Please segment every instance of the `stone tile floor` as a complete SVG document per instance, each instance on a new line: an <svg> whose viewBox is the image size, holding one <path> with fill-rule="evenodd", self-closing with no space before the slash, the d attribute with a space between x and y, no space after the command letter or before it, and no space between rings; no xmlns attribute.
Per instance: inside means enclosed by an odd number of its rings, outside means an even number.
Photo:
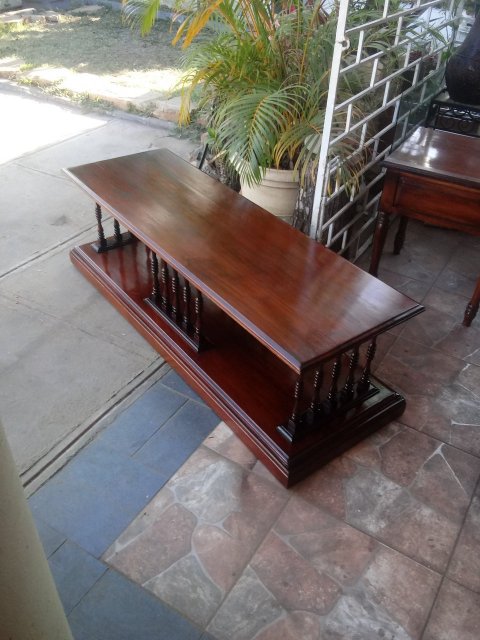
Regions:
<svg viewBox="0 0 480 640"><path fill-rule="evenodd" d="M461 325L463 312L480 270L480 239L411 223L401 256L383 255L380 278L427 306L424 314L383 336L377 356L377 374L407 396L407 410L401 417L290 490L284 489L174 372L170 371L29 500L76 640L211 639L232 640L479 640L480 618L480 316L467 329Z"/></svg>

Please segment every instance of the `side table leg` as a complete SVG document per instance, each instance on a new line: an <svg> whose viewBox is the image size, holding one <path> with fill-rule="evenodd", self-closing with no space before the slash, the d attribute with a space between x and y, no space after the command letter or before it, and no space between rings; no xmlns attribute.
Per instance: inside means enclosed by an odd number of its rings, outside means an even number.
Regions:
<svg viewBox="0 0 480 640"><path fill-rule="evenodd" d="M394 252L393 250L394 255L399 255L401 250L403 247L405 239L408 220L407 216L401 216L398 229L394 241Z"/></svg>
<svg viewBox="0 0 480 640"><path fill-rule="evenodd" d="M464 326L468 327L470 326L478 311L480 304L480 277L477 282L475 290L472 298L468 304L466 308L463 323Z"/></svg>
<svg viewBox="0 0 480 640"><path fill-rule="evenodd" d="M388 229L388 216L383 211L379 211L378 214L373 244L371 260L369 271L372 276L377 276L379 263L385 242Z"/></svg>

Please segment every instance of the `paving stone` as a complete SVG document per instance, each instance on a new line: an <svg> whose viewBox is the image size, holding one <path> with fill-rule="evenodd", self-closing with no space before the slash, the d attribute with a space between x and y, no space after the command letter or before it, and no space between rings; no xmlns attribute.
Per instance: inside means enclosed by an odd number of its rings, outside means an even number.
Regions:
<svg viewBox="0 0 480 640"><path fill-rule="evenodd" d="M235 583L265 534L275 521L289 496L288 491L254 474L248 474L244 468L206 448L200 447L109 549L104 556L106 562L150 590L163 600L199 625L205 625L215 613L225 595Z"/></svg>
<svg viewBox="0 0 480 640"><path fill-rule="evenodd" d="M391 423L356 446L299 485L294 489L296 494L387 544L415 560L439 571L444 571L480 473L480 459L398 423Z"/></svg>
<svg viewBox="0 0 480 640"><path fill-rule="evenodd" d="M478 640L480 624L480 595L473 592L449 580L445 580L442 585L422 640Z"/></svg>
<svg viewBox="0 0 480 640"><path fill-rule="evenodd" d="M272 595L262 584L253 570L247 569L234 587L207 629L217 640L251 640L264 628L270 625L282 617L282 608Z"/></svg>
<svg viewBox="0 0 480 640"><path fill-rule="evenodd" d="M240 440L224 422L221 422L204 441L205 446L213 450L227 458L249 469L253 468L257 461L255 456Z"/></svg>
<svg viewBox="0 0 480 640"><path fill-rule="evenodd" d="M300 611L304 610L319 615L328 613L338 599L341 593L341 589L337 582L331 578L326 573L317 571L311 563L294 550L275 533L270 533L252 560L250 564L258 577L276 600L287 611Z"/></svg>
<svg viewBox="0 0 480 640"><path fill-rule="evenodd" d="M448 570L447 575L453 580L470 589L480 594L480 556L479 552L480 546L480 490L478 490L476 495L473 500L469 510L452 558Z"/></svg>
<svg viewBox="0 0 480 640"><path fill-rule="evenodd" d="M186 615L198 625L203 627L208 623L214 612L222 602L223 592L210 578L194 555L187 555L179 560L160 575L153 578L144 584L145 588L153 593L165 602Z"/></svg>
<svg viewBox="0 0 480 640"><path fill-rule="evenodd" d="M376 372L380 379L390 384L401 392L412 394L421 394L426 396L433 397L454 381L465 365L463 361L440 352L429 346L424 346L410 340L405 339L402 334L396 341Z"/></svg>
<svg viewBox="0 0 480 640"><path fill-rule="evenodd" d="M226 599L207 629L217 640L272 640L292 640L299 638L310 640L339 640L343 638L382 638L390 640L419 640L440 581L440 576L397 553L380 545L373 548L374 554L365 573L361 573L354 585L329 591L308 588L312 566L301 554L293 563L284 559L284 551L273 538L268 537ZM330 593L330 605L318 613L319 596ZM295 571L302 561L308 568L305 582ZM268 566L263 562L273 560L273 556L262 557L268 547L274 555L276 561ZM317 573L319 580L323 574Z"/></svg>
<svg viewBox="0 0 480 640"><path fill-rule="evenodd" d="M379 547L378 543L371 537L333 517L322 509L318 509L298 496L293 496L278 519L274 527L274 533L321 575L325 575L342 587L348 587L355 584L372 561ZM258 553L263 554L263 547L267 545L266 541Z"/></svg>

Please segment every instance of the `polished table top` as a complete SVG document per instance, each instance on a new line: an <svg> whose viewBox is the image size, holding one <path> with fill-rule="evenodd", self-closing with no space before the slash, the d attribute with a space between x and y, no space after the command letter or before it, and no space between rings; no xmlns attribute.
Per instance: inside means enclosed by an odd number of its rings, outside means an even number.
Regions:
<svg viewBox="0 0 480 640"><path fill-rule="evenodd" d="M71 168L66 173L130 231L292 368L298 370L378 334L421 311L419 305L281 221L167 150L160 149Z"/></svg>
<svg viewBox="0 0 480 640"><path fill-rule="evenodd" d="M476 188L480 187L480 138L473 137L431 128L420 127L383 162L384 167L395 170L408 170L409 172L446 179Z"/></svg>

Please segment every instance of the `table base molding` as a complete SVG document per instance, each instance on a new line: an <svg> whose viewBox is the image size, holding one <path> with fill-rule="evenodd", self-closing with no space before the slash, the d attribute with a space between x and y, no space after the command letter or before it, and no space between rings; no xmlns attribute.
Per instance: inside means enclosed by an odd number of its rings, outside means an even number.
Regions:
<svg viewBox="0 0 480 640"><path fill-rule="evenodd" d="M328 420L318 422L300 439L289 442L278 430L290 413L292 389L295 385L296 374L231 318L206 299L203 314L203 329L208 347L199 351L149 303L152 287L152 273L149 267L151 252L140 241L111 251L98 254L90 243L71 250L71 261L199 394L221 417L279 480L288 487L302 479L379 428L400 416L406 406L403 397L372 376L370 380L372 392L362 402L329 413Z"/></svg>

